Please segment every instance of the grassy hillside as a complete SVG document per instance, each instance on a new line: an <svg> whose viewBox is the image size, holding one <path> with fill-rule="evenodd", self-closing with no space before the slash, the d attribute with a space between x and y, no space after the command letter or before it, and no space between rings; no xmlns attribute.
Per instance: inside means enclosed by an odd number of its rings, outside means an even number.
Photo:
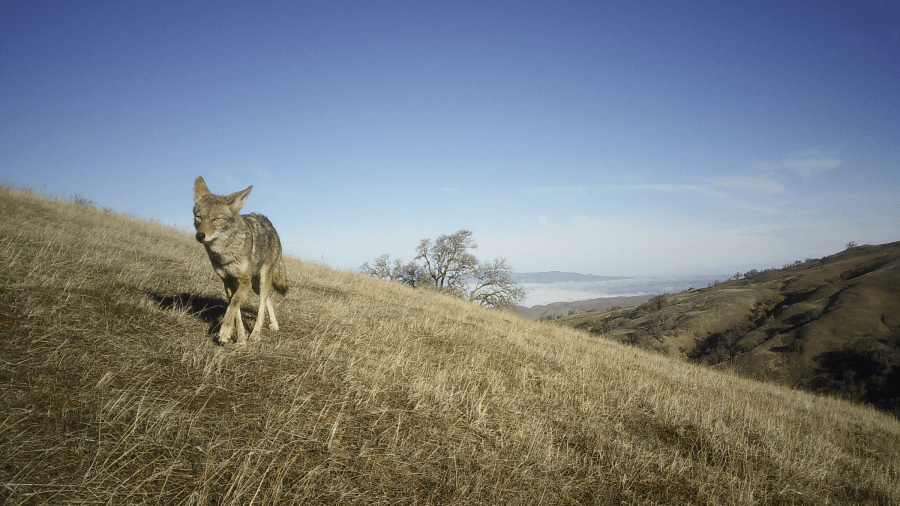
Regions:
<svg viewBox="0 0 900 506"><path fill-rule="evenodd" d="M559 320L563 324L703 364L729 368L747 376L864 401L900 416L900 242L881 245L854 247L834 255L760 273L709 288L656 298L636 308L579 315Z"/></svg>
<svg viewBox="0 0 900 506"><path fill-rule="evenodd" d="M213 345L212 334L225 306L220 285L200 245L188 234L81 205L0 187L0 414L0 501L4 504L84 503L285 504L895 504L900 503L900 422L876 410L736 377L563 328L481 308L465 302L286 258L291 292L277 304L281 333L264 332L262 342L238 349ZM248 307L243 316L251 324L254 314ZM188 188L184 212L191 212Z"/></svg>

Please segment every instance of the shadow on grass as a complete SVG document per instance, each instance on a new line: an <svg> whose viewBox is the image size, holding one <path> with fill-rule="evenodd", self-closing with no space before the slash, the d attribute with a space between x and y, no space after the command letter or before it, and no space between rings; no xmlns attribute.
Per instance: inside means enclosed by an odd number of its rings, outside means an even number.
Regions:
<svg viewBox="0 0 900 506"><path fill-rule="evenodd" d="M162 295L156 292L151 292L147 291L148 295L159 304L161 308L172 310L185 310L190 314L199 318L208 324L207 335L217 335L221 326L221 320L227 310L228 302L222 299L191 294L186 292L174 296Z"/></svg>

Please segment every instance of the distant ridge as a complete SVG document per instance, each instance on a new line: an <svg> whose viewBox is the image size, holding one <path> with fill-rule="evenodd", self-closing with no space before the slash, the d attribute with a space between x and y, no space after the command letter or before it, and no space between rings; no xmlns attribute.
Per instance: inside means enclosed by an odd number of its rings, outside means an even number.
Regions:
<svg viewBox="0 0 900 506"><path fill-rule="evenodd" d="M528 318L537 319L544 317L549 317L568 316L570 312L581 313L592 311L601 311L608 310L614 307L626 307L635 306L647 302L656 295L640 295L638 296L621 296L598 298L568 302L556 302L544 305L536 305L531 307L517 306L516 309L519 314Z"/></svg>
<svg viewBox="0 0 900 506"><path fill-rule="evenodd" d="M568 282L608 281L612 280L629 279L629 277L602 276L589 274L583 274L570 272L552 271L547 272L512 273L512 277L515 282L522 283L536 283L543 284L547 283Z"/></svg>

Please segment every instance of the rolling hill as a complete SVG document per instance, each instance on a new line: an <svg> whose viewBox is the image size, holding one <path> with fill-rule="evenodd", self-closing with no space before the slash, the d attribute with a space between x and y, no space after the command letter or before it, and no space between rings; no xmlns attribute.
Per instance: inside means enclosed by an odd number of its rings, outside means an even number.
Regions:
<svg viewBox="0 0 900 506"><path fill-rule="evenodd" d="M0 461L0 503L9 504L496 504L900 504L900 421L872 408L735 376L567 328L487 309L434 292L420 291L286 257L290 292L276 301L281 332L264 332L261 342L239 349L214 345L212 338L225 307L221 285L192 234L95 208L85 201L70 202L0 186ZM255 312L245 308L245 322L252 324ZM796 304L817 302L815 292ZM185 188L185 212L190 213L189 191Z"/></svg>
<svg viewBox="0 0 900 506"><path fill-rule="evenodd" d="M820 393L834 394L869 403L900 416L900 242L874 246L858 246L821 259L812 259L779 269L760 272L704 289L657 297L639 307L571 316L558 322L616 340L702 364L731 369L745 376L797 387Z"/></svg>

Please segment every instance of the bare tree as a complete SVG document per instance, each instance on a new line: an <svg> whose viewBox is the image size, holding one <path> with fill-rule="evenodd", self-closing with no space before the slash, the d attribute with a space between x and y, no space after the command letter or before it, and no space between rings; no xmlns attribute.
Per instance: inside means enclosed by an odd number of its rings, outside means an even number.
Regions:
<svg viewBox="0 0 900 506"><path fill-rule="evenodd" d="M396 279L390 265L390 259L389 254L383 254L374 260L372 266L369 266L368 262L363 264L360 268L360 272L369 276L379 279L393 281ZM398 258L397 263L401 262Z"/></svg>
<svg viewBox="0 0 900 506"><path fill-rule="evenodd" d="M493 263L480 264L476 270L475 281L468 295L469 300L484 306L500 309L511 309L526 296L525 291L517 286L511 278L512 269L506 263L505 258L495 258Z"/></svg>
<svg viewBox="0 0 900 506"><path fill-rule="evenodd" d="M471 231L461 230L451 235L443 235L433 242L429 239L423 239L416 249L417 255L414 260L404 265L400 259L395 260L392 267L389 255L383 255L374 260L371 267L367 262L361 266L360 271L370 276L385 280L399 282L412 287L429 286L437 290L493 308L511 308L525 297L525 292L514 283L511 278L512 269L503 258L497 258L492 262L480 264L475 256L467 251L479 247L474 242ZM421 265L415 261L422 261Z"/></svg>
<svg viewBox="0 0 900 506"><path fill-rule="evenodd" d="M388 281L396 281L414 288L420 285L427 276L420 266L413 261L403 265L402 259L395 259L392 267L389 254L384 254L375 259L372 265L365 263L359 268L360 272L372 277Z"/></svg>
<svg viewBox="0 0 900 506"><path fill-rule="evenodd" d="M467 279L476 274L477 260L473 254L467 252L468 249L474 249L478 247L472 238L472 232L467 230L461 230L451 235L442 235L433 243L428 239L423 239L418 246L416 260L423 260L426 275L431 278L434 287L440 291L445 291L457 296L462 297L466 292Z"/></svg>
<svg viewBox="0 0 900 506"><path fill-rule="evenodd" d="M395 274L395 280L410 287L414 288L418 287L427 281L428 277L426 272L414 261L404 264L398 259L395 264L394 270Z"/></svg>

